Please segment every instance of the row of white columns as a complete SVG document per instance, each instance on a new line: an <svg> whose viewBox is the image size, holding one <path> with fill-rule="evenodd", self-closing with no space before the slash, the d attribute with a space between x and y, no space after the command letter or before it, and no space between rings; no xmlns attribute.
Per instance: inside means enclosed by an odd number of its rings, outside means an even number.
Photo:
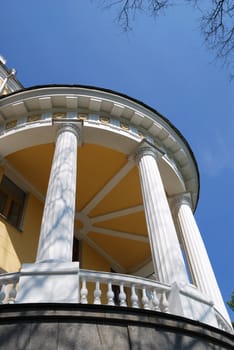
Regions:
<svg viewBox="0 0 234 350"><path fill-rule="evenodd" d="M154 269L158 275L161 282L171 284L175 282L189 285L189 281L175 225L175 220L178 225L190 267L194 283L202 293L213 300L220 310L226 310L203 242L191 208L191 202L188 194L176 197L172 202L174 213L174 220L172 214L164 188L157 162L160 152L148 145L138 149L136 156L138 164L143 200ZM80 136L81 124L61 124L58 131L55 150L46 199L42 222L37 258L37 262L72 261L72 255L73 233L75 212L76 173L77 149Z"/></svg>

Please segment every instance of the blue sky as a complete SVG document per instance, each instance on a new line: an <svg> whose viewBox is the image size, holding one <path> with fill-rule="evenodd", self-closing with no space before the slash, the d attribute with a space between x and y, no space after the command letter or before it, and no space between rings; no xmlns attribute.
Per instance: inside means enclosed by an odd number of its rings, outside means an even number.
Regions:
<svg viewBox="0 0 234 350"><path fill-rule="evenodd" d="M233 258L234 244L234 208L233 204L234 190L234 152L234 82L230 83L227 69L221 67L221 63L214 60L214 53L207 50L199 30L199 13L191 7L183 5L171 8L155 20L142 14L136 18L131 32L125 34L114 20L115 14L113 10L103 10L98 7L98 1L80 0L35 1L25 0L9 0L1 3L1 41L0 52L7 60L8 67L17 69L17 77L25 87L42 84L58 83L95 85L115 90L141 100L156 109L170 120L183 134L193 149L200 170L201 184L200 201L195 215L204 240L225 301L229 299L234 286ZM229 311L233 320L234 314Z"/></svg>

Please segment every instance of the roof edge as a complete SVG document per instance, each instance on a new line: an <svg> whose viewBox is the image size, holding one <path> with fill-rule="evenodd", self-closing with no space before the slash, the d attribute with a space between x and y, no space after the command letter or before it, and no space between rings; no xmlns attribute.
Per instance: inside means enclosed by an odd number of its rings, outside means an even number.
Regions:
<svg viewBox="0 0 234 350"><path fill-rule="evenodd" d="M97 90L108 93L125 98L133 102L138 104L152 112L156 114L166 122L177 134L182 140L185 144L188 149L192 159L194 163L197 174L198 182L198 188L197 199L194 211L196 210L197 204L199 199L200 191L200 175L198 165L196 159L192 150L187 140L176 127L172 124L170 120L160 113L155 109L141 101L126 94L109 89L95 86L91 85L73 84L48 84L44 85L37 85L26 88L21 89L5 95L0 96L0 101L10 96L22 93L22 92L31 91L39 89L56 88L81 88L93 90Z"/></svg>

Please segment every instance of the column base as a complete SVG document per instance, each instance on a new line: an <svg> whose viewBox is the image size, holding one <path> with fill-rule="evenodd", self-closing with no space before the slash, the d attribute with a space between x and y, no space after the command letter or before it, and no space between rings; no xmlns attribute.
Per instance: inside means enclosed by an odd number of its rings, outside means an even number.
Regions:
<svg viewBox="0 0 234 350"><path fill-rule="evenodd" d="M75 303L79 302L79 262L43 262L45 263L23 264L21 269L18 290L15 303L45 303L49 302L62 303Z"/></svg>
<svg viewBox="0 0 234 350"><path fill-rule="evenodd" d="M213 301L208 300L197 288L192 285L180 285L174 282L172 289L169 300L169 306L170 304L169 312L175 314L182 316L208 324L215 327L218 327L217 319L215 314L214 305Z"/></svg>

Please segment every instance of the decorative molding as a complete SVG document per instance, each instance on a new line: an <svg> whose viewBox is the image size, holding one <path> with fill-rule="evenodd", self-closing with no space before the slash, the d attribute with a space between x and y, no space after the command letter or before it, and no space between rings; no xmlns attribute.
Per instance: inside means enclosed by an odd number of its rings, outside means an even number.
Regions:
<svg viewBox="0 0 234 350"><path fill-rule="evenodd" d="M17 120L10 120L12 121L8 121L5 126L6 130L9 130L15 128L17 125Z"/></svg>
<svg viewBox="0 0 234 350"><path fill-rule="evenodd" d="M59 135L64 132L70 132L74 134L77 138L80 138L81 134L81 130L83 125L83 123L79 121L74 122L68 122L63 120L62 124L58 123L57 135L57 139Z"/></svg>
<svg viewBox="0 0 234 350"><path fill-rule="evenodd" d="M184 204L190 207L191 210L192 208L192 200L191 193L187 192L185 192L172 197L169 197L168 200L170 204L171 209L174 215L177 213L180 206Z"/></svg>
<svg viewBox="0 0 234 350"><path fill-rule="evenodd" d="M27 128L45 126L47 123L79 120L84 122L84 127L90 126L95 127L102 128L107 131L111 130L116 133L130 138L139 143L143 140L150 143L154 147L159 150L159 153L167 154L169 160L173 160L176 167L182 175L187 191L194 192L193 199L195 208L199 189L199 177L193 156L185 140L169 122L155 111L149 109L137 102L118 94L97 89L93 89L82 87L59 86L57 87L40 88L22 91L20 94L9 95L2 99L0 115L3 120L1 127L0 133L5 136L8 132L12 134L14 131L27 130ZM27 116L33 113L38 114L47 112L50 111L51 115L50 119L27 120ZM25 122L13 124L9 124L7 129L5 124L12 120L17 118L14 116L25 117ZM186 182L188 178L192 180L187 184ZM93 118L93 114L97 115L97 118Z"/></svg>
<svg viewBox="0 0 234 350"><path fill-rule="evenodd" d="M27 118L27 123L32 123L40 121L42 116L41 114L37 114L33 115L29 115Z"/></svg>
<svg viewBox="0 0 234 350"><path fill-rule="evenodd" d="M141 159L141 158L147 155L149 155L153 157L156 161L161 158L164 154L164 152L156 147L156 146L145 139L144 139L138 147L134 155L134 159L138 164Z"/></svg>

